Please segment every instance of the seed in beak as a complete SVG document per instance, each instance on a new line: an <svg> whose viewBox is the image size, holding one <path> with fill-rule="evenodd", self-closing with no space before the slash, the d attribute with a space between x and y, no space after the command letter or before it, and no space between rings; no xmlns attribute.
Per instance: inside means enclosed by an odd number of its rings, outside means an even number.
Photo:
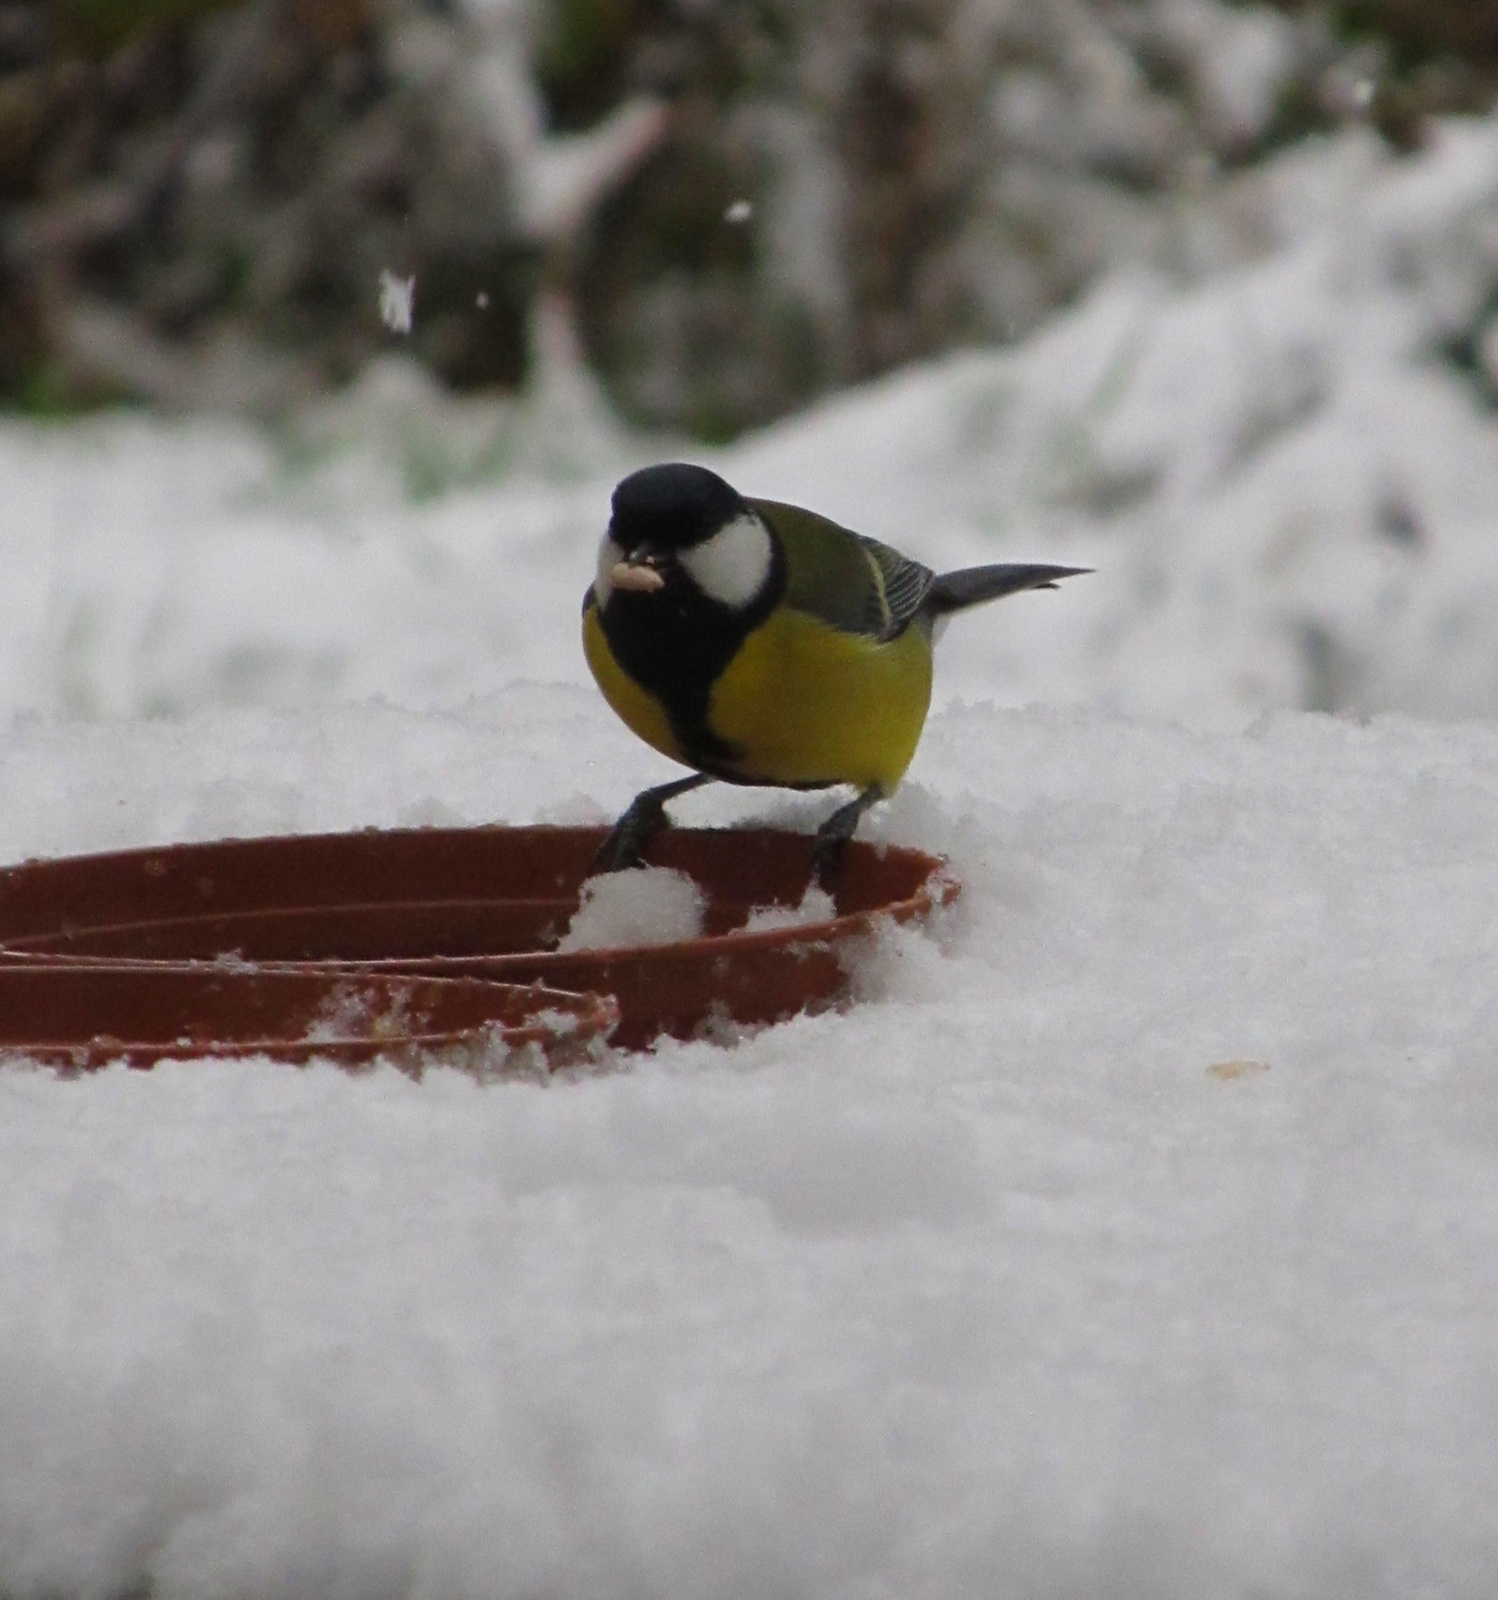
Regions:
<svg viewBox="0 0 1498 1600"><path fill-rule="evenodd" d="M617 589L642 593L654 593L665 587L665 579L657 569L652 566L628 561L621 561L615 565L610 573L610 583Z"/></svg>

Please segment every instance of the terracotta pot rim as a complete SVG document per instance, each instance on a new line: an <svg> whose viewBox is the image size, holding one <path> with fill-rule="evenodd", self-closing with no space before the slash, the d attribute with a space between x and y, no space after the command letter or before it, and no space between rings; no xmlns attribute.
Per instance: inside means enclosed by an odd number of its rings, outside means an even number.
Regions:
<svg viewBox="0 0 1498 1600"><path fill-rule="evenodd" d="M604 827L582 825L489 823L467 828L381 828L203 840L32 860L0 872L0 970L178 974L186 984L248 984L282 973L356 984L362 975L388 988L408 979L431 985L486 984L495 993L492 1020L434 1032L389 1035L390 1049L439 1048L489 1025L524 1043L531 1017L550 1009L572 1019L557 1047L565 1052L580 1031L632 1050L665 1033L688 1039L721 1018L740 1025L769 1022L839 1002L849 990L851 946L881 926L923 920L961 892L946 860L895 842L852 841L831 887L834 915L793 921L811 879L811 838L798 831L745 824L711 829L669 829L646 853L652 864L686 873L702 888L712 931L687 939L558 950L557 931L575 911ZM227 1020L221 1052L243 1057L265 1044L304 1059L309 1053L300 1037L238 1040ZM260 1008L226 999L222 1015L255 1028L272 996ZM780 912L775 925L749 930L744 920L759 908ZM172 1039L164 1036L153 1049L158 1060L173 1057ZM73 1004L82 1029L88 1016L81 998ZM528 996L529 1012L517 1008L513 990ZM347 1049L368 1056L362 1038Z"/></svg>

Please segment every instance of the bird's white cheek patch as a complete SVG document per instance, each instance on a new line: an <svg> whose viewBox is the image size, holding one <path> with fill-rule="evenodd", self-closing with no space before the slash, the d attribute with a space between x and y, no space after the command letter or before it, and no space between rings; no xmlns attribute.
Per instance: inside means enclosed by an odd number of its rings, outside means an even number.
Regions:
<svg viewBox="0 0 1498 1600"><path fill-rule="evenodd" d="M768 580L772 564L772 549L770 535L763 522L752 513L746 513L727 524L710 538L680 553L679 561L704 593L721 604L735 610L747 607L758 595Z"/></svg>
<svg viewBox="0 0 1498 1600"><path fill-rule="evenodd" d="M624 559L625 551L606 533L599 547L597 569L593 587L596 603L600 609L606 606L613 587L610 575L617 564Z"/></svg>

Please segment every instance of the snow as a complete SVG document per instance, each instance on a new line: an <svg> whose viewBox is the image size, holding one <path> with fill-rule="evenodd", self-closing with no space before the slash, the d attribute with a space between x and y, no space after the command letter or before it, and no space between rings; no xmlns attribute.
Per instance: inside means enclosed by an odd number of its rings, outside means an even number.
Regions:
<svg viewBox="0 0 1498 1600"><path fill-rule="evenodd" d="M0 1586L14 1592L294 1593L407 1594L818 1593L1481 1594L1498 1547L1492 1492L1498 1442L1498 1122L1490 1112L1498 887L1498 733L1385 718L1365 727L1295 712L1216 736L1088 712L970 706L936 716L910 783L868 821L870 835L947 851L965 892L931 933L889 934L863 964L859 1006L765 1031L735 1048L672 1044L601 1079L475 1088L464 1077L200 1064L70 1082L13 1071L0 1078ZM13 726L3 811L6 853L251 830L575 814L578 785L612 805L640 767L597 699L567 686L528 686L445 719L376 705L99 726L27 718ZM724 821L741 805L795 824L815 817L811 798L706 794L682 807Z"/></svg>
<svg viewBox="0 0 1498 1600"><path fill-rule="evenodd" d="M745 932L763 932L827 921L836 916L836 907L831 895L816 883L810 883L797 906L764 905L752 908L745 922Z"/></svg>
<svg viewBox="0 0 1498 1600"><path fill-rule="evenodd" d="M926 931L886 930L858 964L856 1005L722 1045L672 1044L551 1084L201 1062L68 1081L27 1069L0 1072L0 1594L30 1595L669 1596L1486 1596L1498 1556L1498 1123L1491 1086L1498 1025L1498 656L1492 416L1435 347L1479 314L1498 188L1498 127L1474 123L1400 164L1353 136L1279 164L1263 252L1189 288L1117 279L1029 343L908 372L706 459L746 490L810 503L937 564L1033 558L1096 566L1097 575L957 621L942 642L936 708L908 780L861 834L946 853L964 892ZM300 441L134 418L0 429L0 701L6 721L0 860L223 835L439 823L603 822L672 769L628 735L584 678L575 624L614 477L666 448L619 434L575 372L552 371L529 408L446 407L389 369ZM684 821L816 827L828 798L709 787L672 807Z"/></svg>
<svg viewBox="0 0 1498 1600"><path fill-rule="evenodd" d="M705 900L700 886L686 873L660 867L647 867L642 870L594 877L583 881L580 904L557 947L561 951L590 950L666 944L694 939L702 934Z"/></svg>
<svg viewBox="0 0 1498 1600"><path fill-rule="evenodd" d="M411 333L413 319L415 282L414 277L401 278L386 268L381 271L379 282L379 309L381 320L392 332L403 335Z"/></svg>

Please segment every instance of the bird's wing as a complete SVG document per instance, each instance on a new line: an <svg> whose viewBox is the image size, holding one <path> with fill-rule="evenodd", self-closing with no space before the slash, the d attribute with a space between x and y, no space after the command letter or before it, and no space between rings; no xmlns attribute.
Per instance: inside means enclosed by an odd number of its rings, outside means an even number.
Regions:
<svg viewBox="0 0 1498 1600"><path fill-rule="evenodd" d="M892 638L901 633L923 606L936 581L936 574L924 565L875 540L859 536L865 555L875 569L883 619L881 638Z"/></svg>
<svg viewBox="0 0 1498 1600"><path fill-rule="evenodd" d="M749 502L776 533L786 558L787 579L784 603L844 631L885 643L902 632L919 610L936 579L933 572L896 551L804 509L774 502L756 500Z"/></svg>

